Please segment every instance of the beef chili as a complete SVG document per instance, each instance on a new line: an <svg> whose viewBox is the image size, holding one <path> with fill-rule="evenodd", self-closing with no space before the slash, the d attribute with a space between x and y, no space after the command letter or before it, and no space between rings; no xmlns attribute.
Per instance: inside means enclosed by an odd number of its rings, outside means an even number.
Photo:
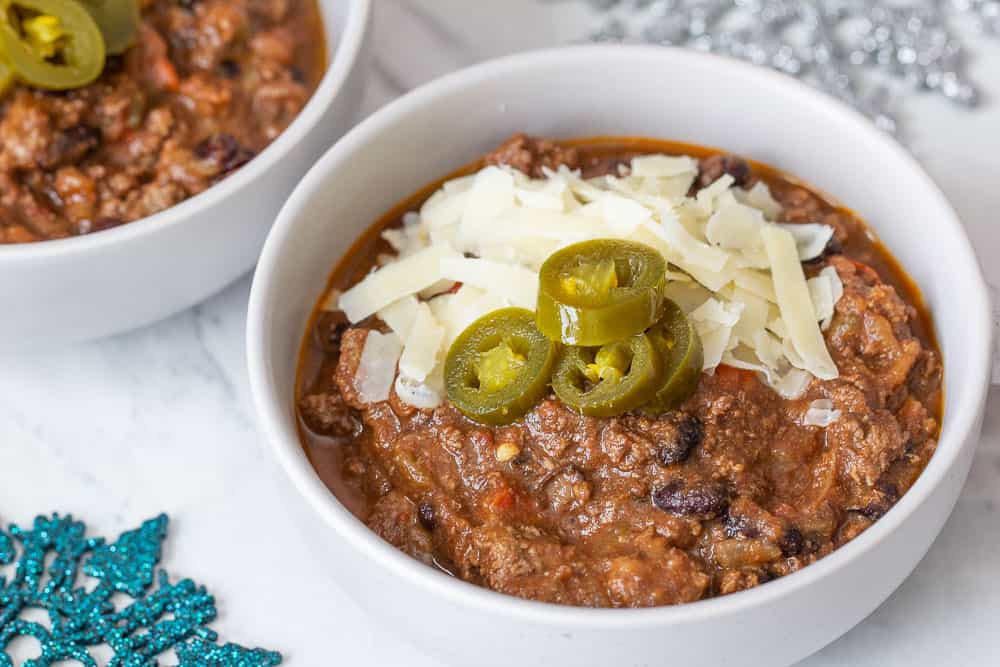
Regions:
<svg viewBox="0 0 1000 667"><path fill-rule="evenodd" d="M205 190L253 158L289 125L309 99L325 69L324 31L315 0L129 0L138 2L141 13L130 46L117 53L114 34L106 35L107 55L100 76L90 84L63 90L44 90L23 80L0 94L0 243L20 243L63 238L107 229L157 213ZM77 0L46 3L39 0L15 0L25 5L68 9ZM98 7L101 0L78 0L83 6Z"/></svg>
<svg viewBox="0 0 1000 667"><path fill-rule="evenodd" d="M410 556L462 579L504 593L547 602L596 607L642 607L682 603L748 589L807 566L851 540L884 515L911 486L934 453L942 409L942 363L919 291L861 219L791 176L768 166L697 146L642 138L601 138L556 142L518 135L466 169L402 202L356 243L331 274L329 298L317 308L301 348L297 403L303 445L317 472L333 493L378 535ZM416 226L413 216L431 217L427 199L435 192L459 191L463 177L489 165L505 165L535 180L579 173L578 188L612 174L620 185L638 170L634 157L659 154L694 157L685 206L697 206L701 192L721 182L749 202L756 191L758 205L782 225L826 225L833 231L801 266L806 277L828 276L841 286L821 333L838 373L829 379L812 378L792 391L760 372L732 365L739 347L723 352L722 363L701 374L678 406L658 411L634 409L612 416L588 416L547 390L518 418L491 425L465 415L448 399L432 408L401 395L400 375L382 400L370 400L371 389L359 375L367 347L396 364L387 333L398 316L387 310L351 323L343 294L396 254L414 256L400 239ZM416 303L454 302L465 286L446 282L423 291ZM691 321L700 326L705 362L718 351L712 331L675 293ZM694 285L669 258L668 286ZM414 362L404 349L398 373ZM713 293L734 294L732 284Z"/></svg>

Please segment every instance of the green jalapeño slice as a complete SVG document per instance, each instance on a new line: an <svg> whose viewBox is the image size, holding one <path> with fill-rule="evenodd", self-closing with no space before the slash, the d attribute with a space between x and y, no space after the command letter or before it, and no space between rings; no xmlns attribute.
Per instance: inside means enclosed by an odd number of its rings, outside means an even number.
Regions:
<svg viewBox="0 0 1000 667"><path fill-rule="evenodd" d="M599 417L617 416L639 407L653 398L662 383L662 359L649 336L640 333L599 347L566 347L561 351L552 377L552 387L557 396L566 404L584 415Z"/></svg>
<svg viewBox="0 0 1000 667"><path fill-rule="evenodd" d="M138 0L80 0L85 8L90 14L98 26L103 36L107 53L114 55L121 54L136 43L141 17Z"/></svg>
<svg viewBox="0 0 1000 667"><path fill-rule="evenodd" d="M0 97L14 84L14 73L13 69L4 59L1 51L0 54Z"/></svg>
<svg viewBox="0 0 1000 667"><path fill-rule="evenodd" d="M701 375L704 360L702 344L696 331L688 318L677 304L668 299L664 301L663 314L660 319L647 333L661 356L664 370L662 383L652 400L645 407L650 413L659 414L675 409L690 397L695 391Z"/></svg>
<svg viewBox="0 0 1000 667"><path fill-rule="evenodd" d="M445 361L445 381L448 398L455 407L472 420L485 424L496 425L510 423L527 413L546 394L559 346L541 333L536 327L534 313L521 308L507 308L492 312L472 323L458 336L450 348Z"/></svg>
<svg viewBox="0 0 1000 667"><path fill-rule="evenodd" d="M63 90L81 87L97 79L103 70L105 59L105 43L98 26L84 7L74 0L0 0L0 57L11 66L17 79L34 87L53 90Z"/></svg>
<svg viewBox="0 0 1000 667"><path fill-rule="evenodd" d="M666 262L656 250L642 244L622 240L602 239L578 243L559 250L547 259L540 269L537 314L538 328L551 339L574 346L598 346L624 339L643 331L655 322L663 297L666 268Z"/></svg>

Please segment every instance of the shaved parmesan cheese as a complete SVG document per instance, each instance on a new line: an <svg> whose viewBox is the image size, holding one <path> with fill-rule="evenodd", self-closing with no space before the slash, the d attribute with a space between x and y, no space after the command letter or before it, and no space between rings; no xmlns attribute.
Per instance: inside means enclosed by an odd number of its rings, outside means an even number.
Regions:
<svg viewBox="0 0 1000 667"><path fill-rule="evenodd" d="M709 219L705 229L706 238L711 243L722 248L734 250L752 250L760 247L760 229L765 222L763 214L757 209L741 204L731 196L719 196L719 204L715 211Z"/></svg>
<svg viewBox="0 0 1000 667"><path fill-rule="evenodd" d="M711 292L697 283L688 281L686 282L668 282L665 288L665 296L674 302L686 313L690 313L700 306L707 300L713 296Z"/></svg>
<svg viewBox="0 0 1000 667"><path fill-rule="evenodd" d="M371 329L366 338L354 379L354 384L360 399L365 402L373 403L387 400L396 372L397 363L402 349L399 337L392 333L386 335Z"/></svg>
<svg viewBox="0 0 1000 667"><path fill-rule="evenodd" d="M776 220L782 211L781 205L774 199L767 185L762 181L757 181L750 190L735 188L731 190L736 199L745 204L753 207L761 211L767 220Z"/></svg>
<svg viewBox="0 0 1000 667"><path fill-rule="evenodd" d="M690 174L695 176L698 172L698 161L688 156L672 156L659 154L635 156L631 161L631 175L655 178L667 178Z"/></svg>
<svg viewBox="0 0 1000 667"><path fill-rule="evenodd" d="M476 287L465 284L456 293L439 296L429 302L430 307L437 320L445 326L445 339L443 348L447 349L455 339L469 324L492 311L511 305L498 296Z"/></svg>
<svg viewBox="0 0 1000 667"><path fill-rule="evenodd" d="M809 373L799 369L791 369L782 377L769 385L780 395L784 398L791 400L798 399L807 389L812 377Z"/></svg>
<svg viewBox="0 0 1000 667"><path fill-rule="evenodd" d="M819 275L808 280L807 283L816 316L821 321L821 329L825 329L833 315L834 304L833 297L833 288L827 276L823 275Z"/></svg>
<svg viewBox="0 0 1000 667"><path fill-rule="evenodd" d="M356 323L403 297L414 294L433 285L444 277L442 273L442 258L459 256L457 252L448 244L435 244L383 267L367 275L364 279L341 295L338 304L352 323Z"/></svg>
<svg viewBox="0 0 1000 667"><path fill-rule="evenodd" d="M730 175L724 173L721 177L706 187L698 191L695 198L696 204L701 210L706 217L711 215L715 208L716 199L730 188L736 180Z"/></svg>
<svg viewBox="0 0 1000 667"><path fill-rule="evenodd" d="M538 273L524 267L482 259L449 257L441 260L441 270L444 277L453 280L491 291L509 300L512 305L532 310L536 307L538 287Z"/></svg>
<svg viewBox="0 0 1000 667"><path fill-rule="evenodd" d="M580 176L580 172L571 170L566 165L560 165L558 169L554 171L547 167L543 167L542 170L547 179L558 181L566 184L578 199L584 202L589 202L600 198L603 194L603 190L584 180Z"/></svg>
<svg viewBox="0 0 1000 667"><path fill-rule="evenodd" d="M608 192L600 201L604 218L612 231L619 235L626 236L631 233L641 224L651 218L652 213L645 207L633 200Z"/></svg>
<svg viewBox="0 0 1000 667"><path fill-rule="evenodd" d="M430 373L438 363L445 331L433 315L428 305L422 302L418 305L414 319L408 335L405 339L405 343L399 362L399 372L408 378L419 382L425 380Z"/></svg>
<svg viewBox="0 0 1000 667"><path fill-rule="evenodd" d="M843 294L843 285L838 273L833 267L829 266L823 268L818 275L808 281L810 290L817 316L821 321L821 329L825 331L831 325L835 306Z"/></svg>
<svg viewBox="0 0 1000 667"><path fill-rule="evenodd" d="M667 213L662 213L662 230L665 241L672 247L668 260L677 265L711 290L717 291L730 281L731 277L722 273L730 256L724 251L697 240L680 224L676 217Z"/></svg>
<svg viewBox="0 0 1000 667"><path fill-rule="evenodd" d="M769 313L769 305L766 300L746 290L737 287L730 290L731 294L730 298L732 302L740 304L741 308L739 319L734 326L733 334L739 341L752 346L757 334L763 331L766 325Z"/></svg>
<svg viewBox="0 0 1000 667"><path fill-rule="evenodd" d="M772 281L770 276L760 271L749 269L739 269L734 272L733 279L735 285L747 291L765 299L773 303L777 300Z"/></svg>
<svg viewBox="0 0 1000 667"><path fill-rule="evenodd" d="M803 425L814 426L824 428L837 421L842 413L838 410L833 409L833 404L831 400L827 399L818 399L811 402L804 416L803 421Z"/></svg>
<svg viewBox="0 0 1000 667"><path fill-rule="evenodd" d="M742 308L742 304L732 303L726 304L714 298L710 298L689 314L696 320L712 323L723 326L732 327L739 321Z"/></svg>
<svg viewBox="0 0 1000 667"><path fill-rule="evenodd" d="M821 379L832 379L838 377L838 370L830 356L818 325L816 315L799 259L794 238L790 233L776 226L766 226L761 234L770 261L777 301L781 314L795 349L803 358L805 369Z"/></svg>
<svg viewBox="0 0 1000 667"><path fill-rule="evenodd" d="M383 236L396 252L379 258L378 268L344 294L330 293L326 305L337 304L353 323L376 313L393 331L398 350L385 356L398 371L392 379L398 397L419 408L435 407L445 398L442 358L456 337L474 320L505 306L536 308L539 268L552 253L570 244L593 239L618 238L642 243L658 251L667 262L665 294L688 314L703 343L706 372L723 363L753 371L785 398L801 396L813 377L830 378L838 374L819 329L828 327L844 287L832 266L807 281L799 261L819 256L832 236L832 227L819 224L778 225L771 222L782 210L763 181L746 190L734 186L734 179L726 174L691 197L687 196L698 175L698 160L687 156L639 155L615 174L583 180L580 170L542 168L544 178L534 179L509 167L488 166L471 175L447 181L415 212L406 213L403 226L385 230ZM377 379L368 395L384 397L387 382L384 368L368 358L365 377ZM375 348L389 344L373 337Z"/></svg>
<svg viewBox="0 0 1000 667"><path fill-rule="evenodd" d="M403 402L420 409L434 409L443 403L443 394L426 382L417 382L401 374L396 379L394 387L396 393Z"/></svg>
<svg viewBox="0 0 1000 667"><path fill-rule="evenodd" d="M425 229L417 225L410 224L401 227L385 229L382 233L382 237L390 244L396 252L398 257L405 257L427 246L429 238Z"/></svg>
<svg viewBox="0 0 1000 667"><path fill-rule="evenodd" d="M407 339L409 335L418 311L418 302L415 296L409 295L394 302L377 312L378 317L403 340Z"/></svg>
<svg viewBox="0 0 1000 667"><path fill-rule="evenodd" d="M432 230L459 224L468 198L466 189L450 192L446 189L435 192L422 206L420 210L420 220Z"/></svg>
<svg viewBox="0 0 1000 667"><path fill-rule="evenodd" d="M476 174L464 207L457 237L458 248L465 252L476 252L478 248L478 241L482 233L501 215L515 206L514 177L511 172L503 168L491 166L483 169Z"/></svg>
<svg viewBox="0 0 1000 667"><path fill-rule="evenodd" d="M799 224L778 224L777 226L789 232L795 240L800 261L807 261L820 256L823 252L833 235L834 231L832 227L828 225L815 223L803 223Z"/></svg>
<svg viewBox="0 0 1000 667"><path fill-rule="evenodd" d="M712 370L717 367L722 360L724 354L729 346L732 331L731 327L716 326L705 329L696 325L696 329L702 342L704 357L703 370Z"/></svg>
<svg viewBox="0 0 1000 667"><path fill-rule="evenodd" d="M704 361L703 368L707 370L713 369L720 363L725 352L737 343L731 339L733 328L739 320L743 304L725 303L714 298L709 298L689 314L702 342L704 354Z"/></svg>
<svg viewBox="0 0 1000 667"><path fill-rule="evenodd" d="M826 276L830 283L833 295L833 302L835 306L843 295L844 290L842 281L836 269L831 266L826 266L821 270L819 275Z"/></svg>

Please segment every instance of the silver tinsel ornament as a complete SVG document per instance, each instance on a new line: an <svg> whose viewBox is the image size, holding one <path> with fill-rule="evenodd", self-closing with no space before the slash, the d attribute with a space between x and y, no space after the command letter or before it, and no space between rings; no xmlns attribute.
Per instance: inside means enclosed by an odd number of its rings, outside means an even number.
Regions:
<svg viewBox="0 0 1000 667"><path fill-rule="evenodd" d="M893 91L899 87L932 91L960 105L971 107L980 101L976 86L965 76L963 47L950 24L959 15L972 17L983 32L1000 35L1000 0L930 0L905 3L893 0L575 0L589 5L596 14L597 26L587 38L592 41L679 45L730 56L775 69L808 82L860 110L886 131L897 132L897 121L893 111Z"/></svg>

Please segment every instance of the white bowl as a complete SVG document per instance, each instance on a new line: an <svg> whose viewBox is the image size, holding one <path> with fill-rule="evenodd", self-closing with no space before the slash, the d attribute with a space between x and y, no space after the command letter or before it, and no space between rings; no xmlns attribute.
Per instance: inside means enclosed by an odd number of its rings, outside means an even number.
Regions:
<svg viewBox="0 0 1000 667"><path fill-rule="evenodd" d="M491 62L444 77L387 106L351 131L313 167L285 205L266 243L251 293L248 332L250 378L259 420L292 501L290 513L323 551L326 571L379 619L380 626L459 666L570 665L577 667L620 665L787 665L821 648L864 618L900 584L926 551L952 509L967 474L980 429L988 380L990 335L987 294L973 250L951 206L907 152L854 111L782 75L709 55L657 47L588 46L537 52ZM318 479L299 444L293 407L295 364L304 327L330 271L355 238L397 200L486 151L516 130L555 137L618 134L664 137L722 147L784 168L837 197L866 218L920 285L935 317L945 368L945 416L938 450L914 486L885 517L843 548L803 570L751 590L681 606L633 610L568 608L505 596L449 577L394 550L350 514Z"/></svg>
<svg viewBox="0 0 1000 667"><path fill-rule="evenodd" d="M328 68L316 91L292 124L275 141L239 171L199 195L145 219L94 234L51 241L0 246L0 344L57 343L109 335L153 322L202 301L248 271L255 263L267 233L286 197L317 158L354 123L362 100L368 67L371 15L371 0L318 0L330 50Z"/></svg>

